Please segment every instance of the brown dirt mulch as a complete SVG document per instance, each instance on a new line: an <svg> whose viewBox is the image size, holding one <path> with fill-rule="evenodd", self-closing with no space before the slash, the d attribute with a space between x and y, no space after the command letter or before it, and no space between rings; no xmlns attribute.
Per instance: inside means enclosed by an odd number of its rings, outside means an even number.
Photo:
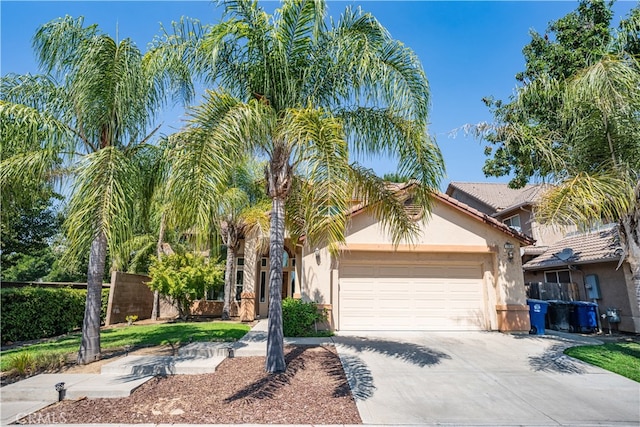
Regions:
<svg viewBox="0 0 640 427"><path fill-rule="evenodd" d="M68 423L180 423L223 424L257 423L264 424L361 424L361 420L335 348L294 346L286 348L287 371L281 374L268 374L264 371L265 357L241 357L224 360L215 373L199 375L179 375L153 379L143 385L126 398L69 400L58 403L44 409L34 415L39 419L58 419Z"/></svg>

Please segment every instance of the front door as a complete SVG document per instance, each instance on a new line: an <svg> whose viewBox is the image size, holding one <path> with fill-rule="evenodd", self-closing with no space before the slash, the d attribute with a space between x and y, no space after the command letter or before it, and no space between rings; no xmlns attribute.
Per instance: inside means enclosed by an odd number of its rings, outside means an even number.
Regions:
<svg viewBox="0 0 640 427"><path fill-rule="evenodd" d="M288 297L288 287L289 279L288 281L289 273L290 272L284 271L283 272L283 278L281 288L282 299L284 299Z"/></svg>
<svg viewBox="0 0 640 427"><path fill-rule="evenodd" d="M258 278L258 283L256 295L257 303L257 309L256 313L260 315L260 317L265 318L268 316L269 294L269 261L267 256L262 256L260 263L260 268ZM290 258L289 252L285 250L283 257L283 265L282 282L280 286L282 299L292 296L295 288L296 290L295 279L295 258Z"/></svg>

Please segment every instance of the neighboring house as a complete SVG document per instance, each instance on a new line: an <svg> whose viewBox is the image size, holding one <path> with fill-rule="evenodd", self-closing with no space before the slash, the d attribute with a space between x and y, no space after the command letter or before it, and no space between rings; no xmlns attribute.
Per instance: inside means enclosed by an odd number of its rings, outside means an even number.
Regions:
<svg viewBox="0 0 640 427"><path fill-rule="evenodd" d="M621 331L640 333L640 309L636 302L636 291L632 279L631 266L626 262L619 263L623 252L620 245L616 225L611 225L585 233L572 233L549 247L544 253L523 265L525 283L573 283L579 300L597 302L602 315L615 309L619 315L620 323L611 325ZM606 319L601 324L605 330L609 327Z"/></svg>
<svg viewBox="0 0 640 427"><path fill-rule="evenodd" d="M588 233L577 233L575 227L561 230L539 224L533 214L533 207L546 189L546 185L528 185L521 189L510 189L507 184L491 183L472 183L452 182L446 190L447 194L504 223L530 236L536 241L535 246L526 246L522 248L522 262L524 266L524 280L526 284L540 285L541 293L536 294L544 299L566 298L597 302L601 313L606 314L608 309L618 309L621 316L619 330L636 333L640 332L639 308L636 303L635 291L631 282L630 266L625 262L618 268L621 250L617 242L617 232L614 226ZM597 298L593 298L594 294L590 294L585 286L592 288L599 285L600 292ZM562 285L561 292L554 293L550 292L554 287L545 286L556 283ZM603 326L608 327L606 319Z"/></svg>
<svg viewBox="0 0 640 427"><path fill-rule="evenodd" d="M563 230L550 226L539 224L533 214L533 207L548 186L543 184L533 185L527 185L520 189L509 188L507 184L497 183L478 183L452 182L447 187L446 194L498 220L531 237L536 241L535 246L524 247L523 260L527 260L542 253L547 247L562 238L565 232L574 231L574 227Z"/></svg>
<svg viewBox="0 0 640 427"><path fill-rule="evenodd" d="M318 303L329 312L330 327L339 330L479 330L530 331L529 319L519 254L520 246L533 244L532 239L499 221L444 194L435 194L431 216L424 220L418 211L417 219L421 225L421 234L412 245L406 244L395 245L364 205L354 206L346 234L346 242L337 255L332 255L326 246L310 247L303 241L295 245L289 240L285 241L284 277L281 297L294 297ZM259 253L253 240L249 239L241 246L235 281L242 290L242 313L265 317L268 313L269 260L267 253ZM395 189L407 207L413 210L411 199L412 184L396 184Z"/></svg>

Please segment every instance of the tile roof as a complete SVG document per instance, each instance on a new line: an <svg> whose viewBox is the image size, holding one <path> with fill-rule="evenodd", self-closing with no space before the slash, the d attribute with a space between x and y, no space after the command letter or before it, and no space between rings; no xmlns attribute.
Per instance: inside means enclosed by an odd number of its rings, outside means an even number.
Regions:
<svg viewBox="0 0 640 427"><path fill-rule="evenodd" d="M523 265L524 270L534 270L552 267L565 266L568 264L585 264L619 260L622 252L619 240L617 228L614 224L595 231L570 235L549 246L549 248L541 255L531 260ZM573 255L565 261L560 260L556 255L566 248L573 250Z"/></svg>
<svg viewBox="0 0 640 427"><path fill-rule="evenodd" d="M527 185L520 189L513 189L508 187L508 184L498 183L481 183L459 182L451 182L447 190L447 194L451 193L453 189L457 189L467 194L490 207L495 209L496 213L526 204L530 204L538 200L543 192L548 188L548 185L543 184Z"/></svg>

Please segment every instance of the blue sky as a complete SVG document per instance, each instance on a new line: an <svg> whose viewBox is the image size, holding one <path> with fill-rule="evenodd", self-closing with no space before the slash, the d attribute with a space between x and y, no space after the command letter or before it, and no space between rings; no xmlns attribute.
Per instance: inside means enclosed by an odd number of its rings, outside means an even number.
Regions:
<svg viewBox="0 0 640 427"><path fill-rule="evenodd" d="M372 12L394 37L413 49L421 59L431 86L432 102L430 133L435 136L445 158L447 173L442 188L450 181L507 182L508 178L485 178L481 169L485 159L481 142L459 132L454 139L450 132L466 124L492 120L481 99L487 95L506 100L516 86L515 74L525 68L521 50L530 40L529 29L544 32L549 21L562 17L577 7L576 1L368 1L329 1L329 14L337 18L347 4L359 5L366 11ZM133 39L142 50L159 31L161 22L166 25L184 15L209 23L219 22L220 13L210 1L76 1L72 2L54 1L43 2L2 0L0 4L1 24L0 73L37 73L37 67L31 50L31 39L39 25L66 14L76 17L84 15L86 24L97 23L103 31L114 37ZM163 113L164 133L180 128L182 108L175 108ZM385 159L371 159L365 163L381 174L395 171L395 162ZM618 1L614 6L616 24L638 2L632 1ZM272 1L262 3L271 12L279 3Z"/></svg>

